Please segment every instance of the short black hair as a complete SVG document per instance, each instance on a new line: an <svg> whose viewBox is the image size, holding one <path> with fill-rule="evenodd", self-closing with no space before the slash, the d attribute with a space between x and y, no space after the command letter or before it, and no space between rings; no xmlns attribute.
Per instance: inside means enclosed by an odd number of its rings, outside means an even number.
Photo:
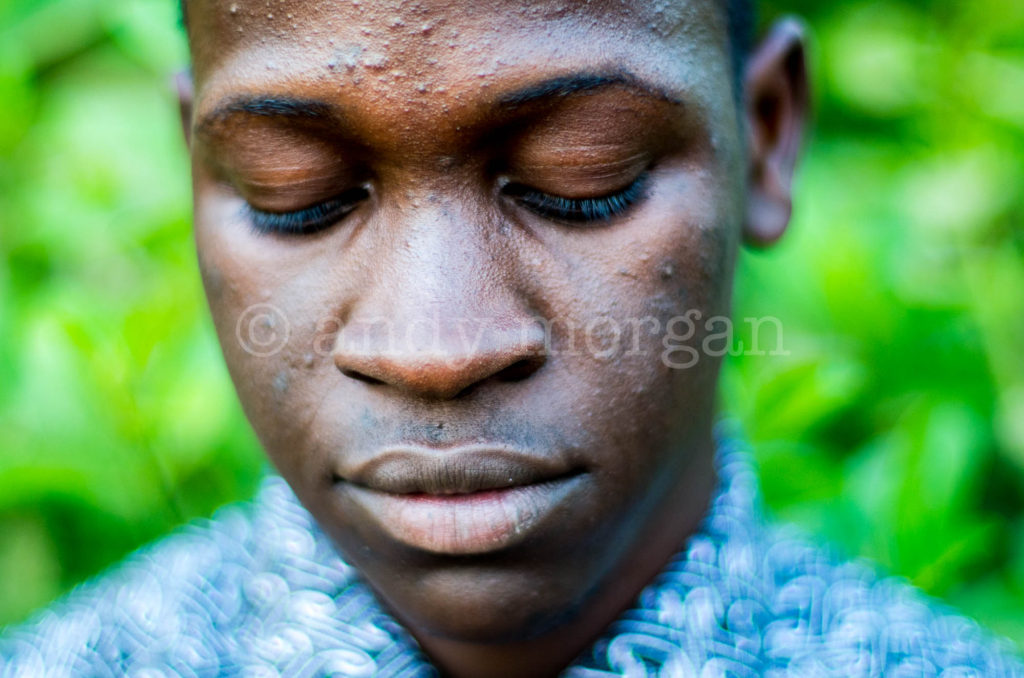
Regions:
<svg viewBox="0 0 1024 678"><path fill-rule="evenodd" d="M727 27L735 80L737 85L741 84L746 61L754 46L757 22L756 0L726 0Z"/></svg>

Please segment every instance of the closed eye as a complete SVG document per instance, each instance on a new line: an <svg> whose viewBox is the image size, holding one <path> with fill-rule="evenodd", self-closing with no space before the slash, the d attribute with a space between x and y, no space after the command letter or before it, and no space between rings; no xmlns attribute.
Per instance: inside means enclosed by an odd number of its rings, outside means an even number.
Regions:
<svg viewBox="0 0 1024 678"><path fill-rule="evenodd" d="M502 193L541 217L559 221L583 224L590 223L606 222L624 213L643 198L647 180L647 173L643 173L627 187L615 192L599 196L583 198L569 198L545 193L520 183L510 182L502 187Z"/></svg>
<svg viewBox="0 0 1024 678"><path fill-rule="evenodd" d="M257 234L309 235L331 227L357 208L361 202L369 198L369 190L365 187L357 187L348 190L331 199L303 209L285 212L274 212L262 210L247 203L244 209L249 222Z"/></svg>

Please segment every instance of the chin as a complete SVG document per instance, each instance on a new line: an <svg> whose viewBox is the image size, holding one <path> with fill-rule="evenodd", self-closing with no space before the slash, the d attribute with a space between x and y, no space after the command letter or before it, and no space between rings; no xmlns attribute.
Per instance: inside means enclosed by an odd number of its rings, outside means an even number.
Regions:
<svg viewBox="0 0 1024 678"><path fill-rule="evenodd" d="M505 644L527 641L544 635L570 621L575 615L585 591L567 590L566 583L581 584L579 576L562 577L529 569L476 564L445 567L423 574L410 586L392 587L393 594L383 598L409 627L431 636L457 642Z"/></svg>
<svg viewBox="0 0 1024 678"><path fill-rule="evenodd" d="M602 564L615 554L601 553L594 529L581 541L565 533L537 535L537 539L489 553L470 555L441 555L403 545L377 533L365 534L330 523L327 530L344 559L358 569L386 606L421 641L426 636L464 643L511 644L543 636L576 618L578 610L592 597L604 575Z"/></svg>

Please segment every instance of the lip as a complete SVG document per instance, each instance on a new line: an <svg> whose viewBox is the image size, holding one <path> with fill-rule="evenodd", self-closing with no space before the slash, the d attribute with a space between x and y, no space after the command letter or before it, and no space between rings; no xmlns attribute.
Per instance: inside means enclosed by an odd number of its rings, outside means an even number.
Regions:
<svg viewBox="0 0 1024 678"><path fill-rule="evenodd" d="M506 548L525 539L555 510L567 502L581 484L583 471L561 460L504 448L469 447L443 450L424 448L390 449L346 473L338 474L337 488L372 516L389 537L410 547L438 554L459 555L481 554Z"/></svg>

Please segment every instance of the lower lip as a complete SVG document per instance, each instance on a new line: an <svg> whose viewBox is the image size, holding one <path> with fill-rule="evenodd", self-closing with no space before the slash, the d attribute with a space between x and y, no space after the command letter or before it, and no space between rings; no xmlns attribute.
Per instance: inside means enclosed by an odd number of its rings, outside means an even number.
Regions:
<svg viewBox="0 0 1024 678"><path fill-rule="evenodd" d="M524 486L456 495L391 494L353 485L345 485L350 496L373 516L393 539L408 546L433 553L449 555L470 555L491 552L512 546L526 538L543 520L568 499L579 484L580 476Z"/></svg>

